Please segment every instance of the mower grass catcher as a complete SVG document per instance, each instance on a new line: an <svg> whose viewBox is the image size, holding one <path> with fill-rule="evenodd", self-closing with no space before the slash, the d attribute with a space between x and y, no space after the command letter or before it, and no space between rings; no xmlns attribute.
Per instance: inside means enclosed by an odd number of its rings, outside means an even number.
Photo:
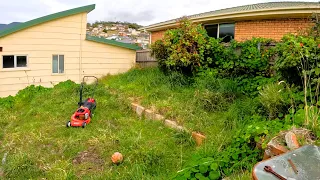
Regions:
<svg viewBox="0 0 320 180"><path fill-rule="evenodd" d="M96 101L94 98L94 93L98 83L98 81L97 77L93 76L85 76L84 75L83 80L80 86L80 99L78 103L78 108L75 112L71 117L71 120L66 123L66 127L80 127L85 128L87 124L89 124L93 115L93 111L95 110L96 106ZM95 83L94 88L92 92L91 97L88 97L84 102L82 99L84 86L85 84L85 78L93 78L95 79Z"/></svg>

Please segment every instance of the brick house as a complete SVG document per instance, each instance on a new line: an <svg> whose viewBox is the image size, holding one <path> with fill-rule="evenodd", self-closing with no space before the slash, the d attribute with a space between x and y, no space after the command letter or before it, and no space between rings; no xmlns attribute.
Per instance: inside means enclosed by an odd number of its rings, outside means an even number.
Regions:
<svg viewBox="0 0 320 180"><path fill-rule="evenodd" d="M256 37L270 38L276 40L280 40L285 34L297 32L310 26L310 18L313 13L320 13L320 3L316 2L270 2L266 3L263 3L241 6L208 12L187 16L193 23L201 23L207 31L209 36L217 38L224 38L223 41L227 42L233 39L238 41L242 41ZM152 43L163 37L164 33L167 29L174 28L177 26L177 19L170 20L154 24L145 27L143 28L151 33L150 40Z"/></svg>

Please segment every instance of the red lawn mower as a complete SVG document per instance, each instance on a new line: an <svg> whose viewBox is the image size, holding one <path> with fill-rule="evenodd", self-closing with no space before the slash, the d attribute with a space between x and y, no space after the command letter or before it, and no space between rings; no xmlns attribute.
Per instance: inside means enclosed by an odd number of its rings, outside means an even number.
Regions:
<svg viewBox="0 0 320 180"><path fill-rule="evenodd" d="M85 76L84 75L83 80L80 86L80 99L78 103L78 108L75 113L71 116L71 121L69 121L66 123L66 127L80 127L85 128L87 124L89 124L93 115L93 111L95 110L96 106L96 101L94 98L94 93L98 84L98 78L94 76ZM85 84L85 79L87 78L94 78L95 80L95 84L92 91L91 97L87 98L84 102L82 99L84 86Z"/></svg>

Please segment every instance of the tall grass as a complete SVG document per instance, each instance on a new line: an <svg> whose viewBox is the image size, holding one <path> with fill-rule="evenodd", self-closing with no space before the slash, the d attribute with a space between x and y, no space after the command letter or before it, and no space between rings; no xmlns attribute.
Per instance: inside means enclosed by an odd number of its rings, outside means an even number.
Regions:
<svg viewBox="0 0 320 180"><path fill-rule="evenodd" d="M187 160L196 150L193 143L189 137L178 135L176 131L164 127L161 123L138 119L130 110L129 105L123 96L113 92L101 83L96 92L97 108L93 120L85 129L79 128L66 128L65 124L77 107L78 97L78 85L69 81L60 84L51 89L32 86L19 92L17 96L10 100L0 99L2 105L11 103L9 107L0 107L0 121L1 127L0 140L1 144L0 157L8 153L6 162L2 167L5 179L133 179L168 179L178 171ZM118 166L112 164L110 158L112 154L117 151L121 152L124 156L124 162Z"/></svg>
<svg viewBox="0 0 320 180"><path fill-rule="evenodd" d="M106 77L102 80L106 86L114 90L133 101L139 102L145 107L154 109L165 116L166 118L175 120L192 131L200 131L207 136L206 146L200 148L199 153L204 156L209 155L218 151L231 140L231 135L235 130L248 123L246 116L250 116L258 113L258 110L261 106L259 101L248 98L238 91L237 84L235 81L228 79L218 79L213 76L201 76L196 78L192 81L181 76L173 79L169 76L164 74L157 68L148 68L144 69L134 69L124 74L116 76L110 76Z"/></svg>
<svg viewBox="0 0 320 180"><path fill-rule="evenodd" d="M22 91L14 98L0 99L0 104L7 108L0 108L1 124L5 125L0 135L0 140L3 146L0 150L0 158L4 153L8 153L7 163L3 167L6 178L17 179L24 177L35 179L47 178L52 179L161 179L168 179L187 164L200 157L211 156L220 152L227 146L236 131L250 122L250 117L259 113L261 105L256 99L249 98L238 91L237 83L228 79L217 79L209 76L201 77L192 80L178 74L166 75L156 68L149 68L145 69L133 69L126 73L114 76L107 76L101 79L95 97L98 103L93 122L84 129L73 128L66 129L65 124L77 106L78 96L78 85L70 81L59 84L51 89L36 87L30 87ZM164 127L161 123L138 119L130 109L130 102L137 102L162 114L168 119L175 120L191 131L200 131L208 137L203 146L196 148L189 134L179 133ZM124 156L124 163L118 166L114 165L110 162L111 154L119 150ZM74 163L85 151L88 155L79 163Z"/></svg>

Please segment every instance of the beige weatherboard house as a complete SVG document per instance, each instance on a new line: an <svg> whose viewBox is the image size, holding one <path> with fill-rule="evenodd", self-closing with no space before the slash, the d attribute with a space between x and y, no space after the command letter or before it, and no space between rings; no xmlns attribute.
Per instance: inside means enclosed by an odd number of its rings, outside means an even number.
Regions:
<svg viewBox="0 0 320 180"><path fill-rule="evenodd" d="M10 95L14 95L20 90L30 85L41 85L46 87L50 87L62 81L69 80L79 83L84 75L93 75L99 77L108 74L114 74L127 71L135 64L136 51L140 47L133 45L127 44L86 35L87 14L95 8L95 5L90 5L53 14L22 23L10 28L0 31L0 97L5 97Z"/></svg>

